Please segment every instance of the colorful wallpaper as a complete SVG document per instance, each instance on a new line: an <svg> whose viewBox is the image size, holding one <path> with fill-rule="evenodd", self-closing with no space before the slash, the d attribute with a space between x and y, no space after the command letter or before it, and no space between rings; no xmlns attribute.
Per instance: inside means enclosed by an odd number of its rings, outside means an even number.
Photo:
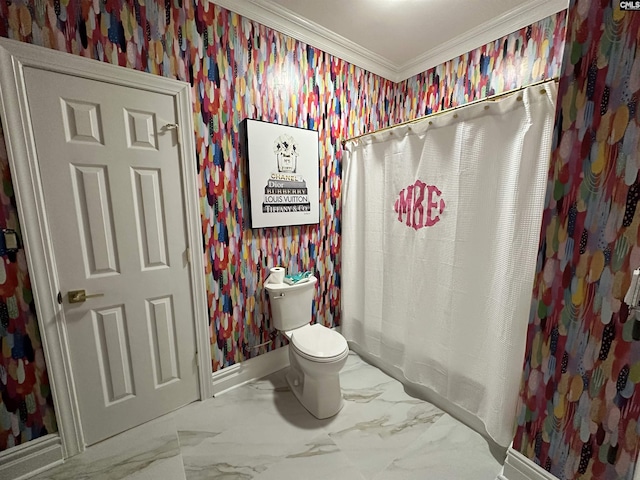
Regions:
<svg viewBox="0 0 640 480"><path fill-rule="evenodd" d="M53 432L57 431L42 345L40 341L39 333L24 251L8 253L4 245L4 239L0 237L0 441L0 451ZM0 191L0 228L19 229L7 154L0 123L0 173L2 180Z"/></svg>
<svg viewBox="0 0 640 480"><path fill-rule="evenodd" d="M271 350L285 343L271 328L263 286L270 266L283 265L290 271L313 270L320 280L313 310L316 321L328 326L340 324L340 236L341 140L394 123L401 106L408 116L423 114L416 99L406 109L402 98L423 99L426 81L422 75L399 86L314 48L202 0L91 1L17 0L0 3L0 35L192 83L195 133L199 175L203 241L210 319L212 363L216 370ZM246 167L240 142L240 123L245 117L318 130L320 139L320 225L253 230L247 225ZM464 56L441 67L449 73L429 77L429 81L457 83L463 77L468 91L477 90L470 98L538 78L559 70L561 46L564 36L565 16L562 12L468 55L470 59L483 58L483 62L465 64ZM538 52L545 52L544 66L532 71ZM506 70L507 66L517 65L516 71ZM447 93L452 87L435 88ZM527 46L521 41L529 36Z"/></svg>
<svg viewBox="0 0 640 480"><path fill-rule="evenodd" d="M566 23L566 11L562 11L525 28L437 66L397 84L390 115L394 124L507 91L545 79L559 76L564 46Z"/></svg>
<svg viewBox="0 0 640 480"><path fill-rule="evenodd" d="M617 2L572 2L569 11L569 28L559 92L555 137L533 299L514 448L535 461L560 479L631 479L640 442L640 322L623 301L633 269L640 267L640 178L638 174L640 165L640 12L621 12Z"/></svg>

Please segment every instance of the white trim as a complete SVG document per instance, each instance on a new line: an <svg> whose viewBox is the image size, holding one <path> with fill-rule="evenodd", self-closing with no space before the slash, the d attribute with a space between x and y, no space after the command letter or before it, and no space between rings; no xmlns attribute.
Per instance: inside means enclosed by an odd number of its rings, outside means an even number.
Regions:
<svg viewBox="0 0 640 480"><path fill-rule="evenodd" d="M27 263L34 291L34 299L50 381L59 431L65 459L84 450L85 446L69 351L67 334L61 309L56 300L59 289L52 241L48 225L41 181L24 80L24 67L31 67L174 96L179 104L178 109L179 120L184 128L179 128L182 160L183 191L188 229L187 236L191 254L191 278L198 352L209 352L206 298L204 283L204 269L199 232L200 220L197 197L196 164L189 84L175 80L136 71L7 39L0 38L0 117L5 128L5 138L25 248ZM211 366L209 353L198 356L201 399L212 396L210 380Z"/></svg>
<svg viewBox="0 0 640 480"><path fill-rule="evenodd" d="M398 78L406 79L423 72L427 70L503 37L568 8L568 0L547 0L543 2L527 2L496 17L490 21L479 25L457 37L441 44L410 61L398 67Z"/></svg>
<svg viewBox="0 0 640 480"><path fill-rule="evenodd" d="M339 35L316 23L300 17L290 10L268 0L209 0L217 5L275 30L344 60L350 63L388 79L393 80L398 76L397 66L383 57Z"/></svg>
<svg viewBox="0 0 640 480"><path fill-rule="evenodd" d="M472 50L510 34L517 30L568 8L568 0L548 0L528 2L510 10L466 32L462 35L445 42L404 64L397 64L318 24L303 18L271 0L210 0L215 4L310 45L394 82L399 82Z"/></svg>
<svg viewBox="0 0 640 480"><path fill-rule="evenodd" d="M287 345L237 364L230 366L213 373L212 378L214 396L217 396L228 391L275 372L289 365L289 346Z"/></svg>
<svg viewBox="0 0 640 480"><path fill-rule="evenodd" d="M181 164L183 180L187 236L189 248L189 255L193 311L196 322L196 343L200 393L201 400L213 397L213 391L211 381L212 368L211 355L211 341L208 325L208 309L205 276L204 256L202 249L201 217L199 203L199 194L197 170L197 159L195 153L195 143L192 109L193 105L192 93L189 84L180 82L183 88L177 93L177 102L181 155L183 160Z"/></svg>
<svg viewBox="0 0 640 480"><path fill-rule="evenodd" d="M0 72L0 114L5 131L5 140L13 181L28 267L34 291L42 292L43 296L35 294L34 299L52 393L58 428L62 441L65 457L74 455L84 448L75 389L71 377L71 363L69 357L65 325L58 320L58 309L51 292L56 291L55 265L51 261L52 245L45 224L44 211L38 208L44 204L37 169L28 159L35 158L35 143L29 127L30 122L25 97L25 86L21 80L23 63L11 53L25 49L25 45L0 38L0 64L4 66Z"/></svg>
<svg viewBox="0 0 640 480"><path fill-rule="evenodd" d="M43 437L33 440L21 445L11 448L0 453L0 478L12 478L16 480L23 480L49 469L63 462L63 451L59 435L55 434L50 434Z"/></svg>
<svg viewBox="0 0 640 480"><path fill-rule="evenodd" d="M507 452L505 463L501 472L498 476L496 480L559 480L555 476L550 473L522 454L510 447Z"/></svg>

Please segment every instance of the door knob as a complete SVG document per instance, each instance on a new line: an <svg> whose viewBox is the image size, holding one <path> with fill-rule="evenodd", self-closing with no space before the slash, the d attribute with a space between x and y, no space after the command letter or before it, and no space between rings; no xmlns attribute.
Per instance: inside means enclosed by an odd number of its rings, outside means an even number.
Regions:
<svg viewBox="0 0 640 480"><path fill-rule="evenodd" d="M68 292L67 297L69 303L82 303L88 298L101 297L105 295L102 293L91 294L87 295L85 290L83 289L81 290L73 290Z"/></svg>

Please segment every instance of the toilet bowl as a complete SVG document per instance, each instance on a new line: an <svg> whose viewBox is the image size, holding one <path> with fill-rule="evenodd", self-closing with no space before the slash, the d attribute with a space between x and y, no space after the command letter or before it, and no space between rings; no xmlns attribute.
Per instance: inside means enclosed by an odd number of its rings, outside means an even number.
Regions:
<svg viewBox="0 0 640 480"><path fill-rule="evenodd" d="M346 362L349 351L347 342L341 334L319 324L310 325L312 305L317 279L311 275L307 281L292 285L271 283L267 281L266 288L269 296L274 327L286 335L290 342L289 349L290 366L286 378L291 390L300 402L311 414L320 419L328 418L337 414L343 405L339 377L339 373Z"/></svg>
<svg viewBox="0 0 640 480"><path fill-rule="evenodd" d="M289 356L290 362L290 368L286 375L287 381L292 391L306 409L316 417L320 419L327 418L337 414L343 405L339 376L339 372L345 365L349 351L346 340L339 333L318 324L304 326L286 333L290 340Z"/></svg>

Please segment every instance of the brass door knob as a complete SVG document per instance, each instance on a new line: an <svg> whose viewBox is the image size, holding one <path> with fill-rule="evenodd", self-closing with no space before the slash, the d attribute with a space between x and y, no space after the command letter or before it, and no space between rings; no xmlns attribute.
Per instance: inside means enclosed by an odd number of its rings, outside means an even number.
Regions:
<svg viewBox="0 0 640 480"><path fill-rule="evenodd" d="M81 290L73 290L68 292L67 297L69 303L80 303L85 302L87 298L101 297L105 295L102 293L91 294L87 295L85 290L83 289Z"/></svg>

